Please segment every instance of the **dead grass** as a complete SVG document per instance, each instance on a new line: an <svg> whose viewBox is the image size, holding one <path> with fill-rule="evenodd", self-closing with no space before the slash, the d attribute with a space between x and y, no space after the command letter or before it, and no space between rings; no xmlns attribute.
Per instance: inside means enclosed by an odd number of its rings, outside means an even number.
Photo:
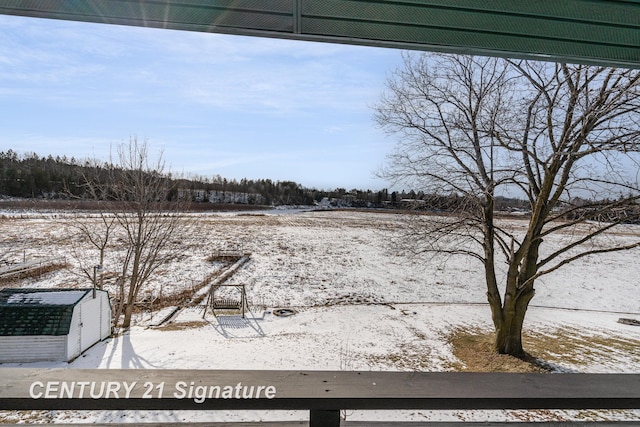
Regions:
<svg viewBox="0 0 640 427"><path fill-rule="evenodd" d="M420 372L433 370L433 362L430 349L427 347L409 343L399 345L399 351L395 352L391 352L383 355L368 355L367 360L371 366L390 365L398 370Z"/></svg>
<svg viewBox="0 0 640 427"><path fill-rule="evenodd" d="M494 333L486 330L465 328L455 330L447 338L457 362L446 364L446 368L454 371L473 372L500 372L539 373L580 370L581 367L597 367L610 360L614 365L626 364L632 366L640 366L640 340L604 331L583 331L569 326L550 330L529 332L523 336L523 345L528 354L524 360L510 356L496 353L493 348ZM380 356L371 357L371 362L376 363L387 362L400 369L420 371L432 369L429 350L414 343L408 343L401 346L401 351Z"/></svg>
<svg viewBox="0 0 640 427"><path fill-rule="evenodd" d="M239 253L235 253L227 252L229 253L221 252L212 254L206 258L207 262L213 263L218 262L224 263L225 265L229 265L234 263L238 261L243 255Z"/></svg>
<svg viewBox="0 0 640 427"><path fill-rule="evenodd" d="M585 331L566 326L550 330L528 332L523 337L523 345L528 354L528 360L523 360L505 355L498 354L492 349L493 333L485 330L467 329L456 329L448 338L453 350L453 354L460 361L451 365L452 369L458 371L487 372L542 372L580 370L580 367L597 366L605 361L624 360L632 366L640 366L640 340L604 331Z"/></svg>
<svg viewBox="0 0 640 427"><path fill-rule="evenodd" d="M199 328L204 326L208 324L208 322L203 320L201 321L197 321L181 322L177 323L171 322L163 325L156 328L155 329L163 331L177 331L189 329Z"/></svg>
<svg viewBox="0 0 640 427"><path fill-rule="evenodd" d="M166 307L174 306L193 305L200 303L204 299L205 295L195 298L195 294L202 288L206 286L217 277L222 274L223 270L216 270L205 277L203 280L191 287L185 288L176 293L163 296L155 299L153 303L153 310L156 311ZM134 313L141 313L149 310L150 304L142 303L137 303L134 309Z"/></svg>
<svg viewBox="0 0 640 427"><path fill-rule="evenodd" d="M453 355L460 361L451 365L452 370L468 372L549 372L549 370L535 364L533 358L527 361L510 356L496 353L493 347L493 334L485 331L465 329L457 329L450 335L449 340L453 350Z"/></svg>
<svg viewBox="0 0 640 427"><path fill-rule="evenodd" d="M569 366L577 368L584 366L597 366L610 361L624 359L627 366L640 366L640 340L609 331L587 331L572 327L567 326L548 331L533 331L528 333L523 340L527 350L537 358L546 362L562 366Z"/></svg>
<svg viewBox="0 0 640 427"><path fill-rule="evenodd" d="M9 288L22 286L22 280L25 279L35 278L39 278L44 275L68 268L68 264L64 263L65 264L55 264L47 265L42 267L36 268L26 271L17 272L13 275L8 275L0 279L0 285Z"/></svg>

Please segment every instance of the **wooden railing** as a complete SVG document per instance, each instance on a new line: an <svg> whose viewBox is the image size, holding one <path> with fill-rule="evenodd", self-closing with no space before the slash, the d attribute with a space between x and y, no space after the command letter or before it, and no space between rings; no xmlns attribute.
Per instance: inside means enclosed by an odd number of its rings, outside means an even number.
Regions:
<svg viewBox="0 0 640 427"><path fill-rule="evenodd" d="M389 410L412 409L432 410L559 409L640 409L640 374L518 374L496 373L439 373L296 371L134 370L0 368L0 410L198 410L202 411L231 410L309 410L309 422L276 423L275 425L309 425L313 427L362 426L419 426L427 423L375 422L340 422L340 410ZM269 423L195 423L202 426L237 425L274 425ZM640 425L640 411L637 418L623 422L607 422L603 425ZM466 425L494 426L502 423L471 423ZM585 423L568 423L562 425L585 425ZM432 422L428 425L450 425Z"/></svg>

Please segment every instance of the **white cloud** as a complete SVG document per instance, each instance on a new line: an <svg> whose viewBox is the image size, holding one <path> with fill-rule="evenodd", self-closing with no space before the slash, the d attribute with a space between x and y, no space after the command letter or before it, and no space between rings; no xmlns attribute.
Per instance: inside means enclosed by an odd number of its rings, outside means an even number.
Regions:
<svg viewBox="0 0 640 427"><path fill-rule="evenodd" d="M305 174L326 174L327 167L317 162L334 163L338 150L351 157L347 167L352 177L359 173L369 178L372 167L362 152L370 152L373 124L369 107L382 92L385 72L400 59L399 52L372 48L281 40L0 16L0 108L11 113L0 119L5 134L3 144L19 144L39 153L108 158L109 147L134 134L166 147L167 159L174 169L210 175L218 173L273 178L270 173L305 183Z"/></svg>

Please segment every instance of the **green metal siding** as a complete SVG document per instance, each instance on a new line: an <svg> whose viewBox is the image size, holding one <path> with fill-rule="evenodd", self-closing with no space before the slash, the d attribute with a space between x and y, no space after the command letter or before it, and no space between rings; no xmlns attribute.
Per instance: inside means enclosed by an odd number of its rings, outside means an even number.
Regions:
<svg viewBox="0 0 640 427"><path fill-rule="evenodd" d="M1 289L0 294L0 336L32 336L39 335L58 336L65 335L69 333L74 307L90 290L29 289Z"/></svg>
<svg viewBox="0 0 640 427"><path fill-rule="evenodd" d="M31 307L23 306L21 307L0 307L0 336L47 335L59 336L68 334L72 317L73 307L60 306L44 307Z"/></svg>
<svg viewBox="0 0 640 427"><path fill-rule="evenodd" d="M424 50L536 59L640 68L640 0L405 0L401 1L379 0L122 0L0 0L0 13L25 16L184 30L224 33Z"/></svg>

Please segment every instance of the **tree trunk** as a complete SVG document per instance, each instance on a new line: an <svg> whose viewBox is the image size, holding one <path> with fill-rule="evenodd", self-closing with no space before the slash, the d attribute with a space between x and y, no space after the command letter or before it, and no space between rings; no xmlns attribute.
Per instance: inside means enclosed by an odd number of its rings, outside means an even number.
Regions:
<svg viewBox="0 0 640 427"><path fill-rule="evenodd" d="M502 322L496 329L496 334L494 346L496 351L500 354L506 354L520 358L524 358L525 354L522 343L522 330L525 317L528 306L535 293L533 288L520 294L512 301L505 301L505 306L502 310Z"/></svg>
<svg viewBox="0 0 640 427"><path fill-rule="evenodd" d="M131 246L129 250L133 253L133 262L131 270L131 275L129 282L127 305L125 309L125 314L122 327L126 330L130 328L131 319L133 312L136 299L141 285L139 276L140 272L142 251L145 243L142 240L143 236L144 214L138 211L137 220L134 231L127 231Z"/></svg>
<svg viewBox="0 0 640 427"><path fill-rule="evenodd" d="M540 216L535 211L530 222L529 231L517 252L512 252L509 261L509 270L507 275L504 300L502 307L496 307L495 299L489 299L493 311L499 310L499 320L496 324L494 315L494 322L496 333L494 347L499 354L506 354L522 359L525 355L522 343L522 333L523 325L528 306L535 293L534 287L534 278L537 271L537 264L540 244L543 240L539 237L542 222L538 220Z"/></svg>
<svg viewBox="0 0 640 427"><path fill-rule="evenodd" d="M118 297L118 302L115 313L113 317L113 327L114 331L117 328L120 317L122 314L124 306L124 279L121 277L117 279L118 291L119 299Z"/></svg>
<svg viewBox="0 0 640 427"><path fill-rule="evenodd" d="M122 326L123 330L126 330L130 328L131 319L133 311L134 306L133 303L131 303L126 305L124 312L124 318Z"/></svg>
<svg viewBox="0 0 640 427"><path fill-rule="evenodd" d="M129 329L133 312L138 289L136 285L137 281L137 267L134 267L134 272L129 284L129 290L127 299L127 303L124 312L124 318L123 322L122 327L125 330Z"/></svg>

